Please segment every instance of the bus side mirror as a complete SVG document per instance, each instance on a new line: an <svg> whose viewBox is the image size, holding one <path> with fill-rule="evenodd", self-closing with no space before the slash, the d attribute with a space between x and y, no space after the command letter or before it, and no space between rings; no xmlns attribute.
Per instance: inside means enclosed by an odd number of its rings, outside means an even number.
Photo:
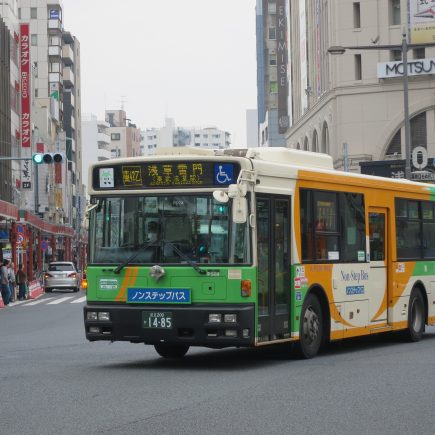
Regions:
<svg viewBox="0 0 435 435"><path fill-rule="evenodd" d="M242 224L247 221L248 211L248 206L246 196L247 190L246 185L238 183L230 185L228 189L228 197L232 199L232 219L234 223L238 223Z"/></svg>
<svg viewBox="0 0 435 435"><path fill-rule="evenodd" d="M232 219L234 223L236 223L241 224L246 223L247 219L248 212L247 199L244 197L238 196L233 198L232 203Z"/></svg>

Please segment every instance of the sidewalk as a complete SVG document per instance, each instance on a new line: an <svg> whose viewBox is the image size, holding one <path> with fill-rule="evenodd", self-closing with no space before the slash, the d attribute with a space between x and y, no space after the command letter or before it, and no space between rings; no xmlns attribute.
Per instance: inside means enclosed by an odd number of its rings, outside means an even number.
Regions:
<svg viewBox="0 0 435 435"><path fill-rule="evenodd" d="M12 306L17 305L28 300L35 299L39 298L43 293L44 295L44 289L40 281L39 280L35 280L30 282L29 281L27 299L24 301L16 301L9 304L8 306ZM6 307L0 293L0 309Z"/></svg>

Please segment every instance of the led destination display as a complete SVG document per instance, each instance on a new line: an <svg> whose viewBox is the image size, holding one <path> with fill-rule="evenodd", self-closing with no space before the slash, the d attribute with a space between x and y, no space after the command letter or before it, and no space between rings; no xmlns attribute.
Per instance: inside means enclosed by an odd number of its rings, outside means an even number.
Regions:
<svg viewBox="0 0 435 435"><path fill-rule="evenodd" d="M95 190L117 189L160 188L195 187L207 187L226 186L236 182L241 167L236 163L220 162L188 161L172 161L170 162L156 162L121 164L94 168L93 175L93 186Z"/></svg>

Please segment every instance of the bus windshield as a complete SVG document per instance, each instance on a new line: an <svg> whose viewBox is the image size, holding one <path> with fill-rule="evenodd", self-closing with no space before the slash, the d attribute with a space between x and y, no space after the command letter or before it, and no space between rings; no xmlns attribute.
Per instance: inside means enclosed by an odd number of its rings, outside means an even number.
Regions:
<svg viewBox="0 0 435 435"><path fill-rule="evenodd" d="M157 264L186 263L186 257L193 262L215 264L251 263L248 224L234 224L231 219L231 203L218 203L210 194L196 195L169 195L108 197L96 199L98 206L91 212L90 229L90 263L117 264L125 261L137 251L133 264ZM183 255L175 249L174 245Z"/></svg>

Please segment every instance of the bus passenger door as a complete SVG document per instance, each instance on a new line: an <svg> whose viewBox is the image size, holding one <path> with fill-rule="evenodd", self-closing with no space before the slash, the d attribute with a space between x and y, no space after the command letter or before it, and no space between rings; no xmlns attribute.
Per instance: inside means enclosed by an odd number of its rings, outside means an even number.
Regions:
<svg viewBox="0 0 435 435"><path fill-rule="evenodd" d="M289 319L290 307L290 197L286 196L271 195L269 196L257 196L257 234L258 282L258 341L263 342L277 340L290 337L290 331Z"/></svg>
<svg viewBox="0 0 435 435"><path fill-rule="evenodd" d="M369 229L370 251L370 309L369 318L372 324L377 323L387 323L388 284L388 275L387 224L388 211L384 208L371 208L369 210Z"/></svg>

